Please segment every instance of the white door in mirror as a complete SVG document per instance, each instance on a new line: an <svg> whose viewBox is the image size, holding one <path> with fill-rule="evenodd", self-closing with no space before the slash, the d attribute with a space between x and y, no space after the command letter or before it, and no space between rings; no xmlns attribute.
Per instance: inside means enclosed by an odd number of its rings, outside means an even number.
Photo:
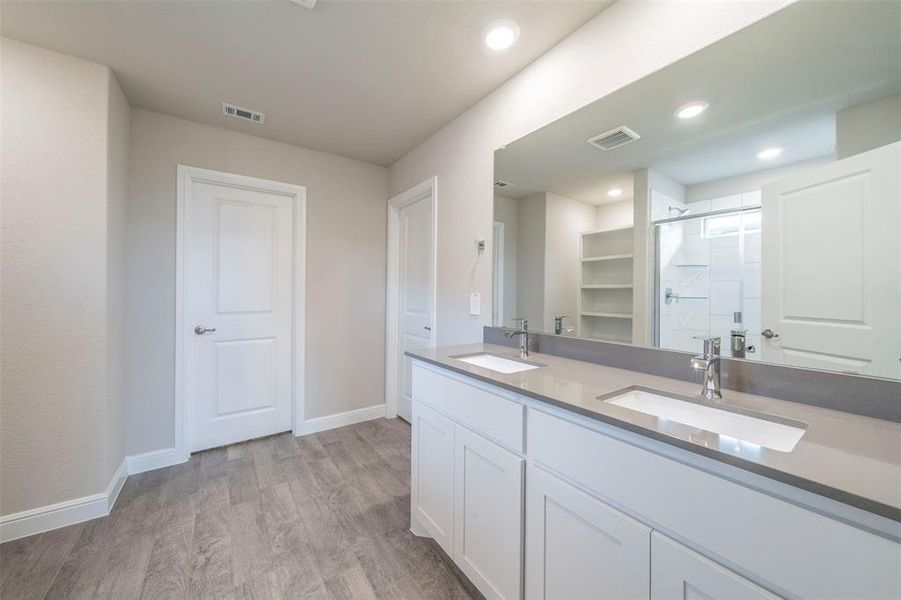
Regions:
<svg viewBox="0 0 901 600"><path fill-rule="evenodd" d="M769 362L895 378L901 377L901 312L897 309L901 300L899 233L901 226L901 180L899 176L901 146L899 142L796 174L763 187L762 270L762 327L762 359Z"/></svg>

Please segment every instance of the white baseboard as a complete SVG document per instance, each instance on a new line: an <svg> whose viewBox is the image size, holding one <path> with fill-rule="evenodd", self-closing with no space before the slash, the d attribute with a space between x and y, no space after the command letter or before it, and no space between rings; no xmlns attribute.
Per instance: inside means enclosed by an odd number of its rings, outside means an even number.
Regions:
<svg viewBox="0 0 901 600"><path fill-rule="evenodd" d="M114 473L105 491L100 493L61 502L0 517L0 544L9 541L105 516L109 514L127 477L126 461L124 460Z"/></svg>
<svg viewBox="0 0 901 600"><path fill-rule="evenodd" d="M163 449L136 455L126 456L125 460L127 465L127 469L128 475L133 475L156 469L168 467L185 461L178 458L175 448L165 448Z"/></svg>
<svg viewBox="0 0 901 600"><path fill-rule="evenodd" d="M124 459L113 475L106 491L107 505L106 515L111 511L126 480L129 474L127 470L127 461Z"/></svg>
<svg viewBox="0 0 901 600"><path fill-rule="evenodd" d="M379 404L363 408L307 420L298 428L294 432L295 436L299 436L328 430L374 419L385 417L385 404Z"/></svg>

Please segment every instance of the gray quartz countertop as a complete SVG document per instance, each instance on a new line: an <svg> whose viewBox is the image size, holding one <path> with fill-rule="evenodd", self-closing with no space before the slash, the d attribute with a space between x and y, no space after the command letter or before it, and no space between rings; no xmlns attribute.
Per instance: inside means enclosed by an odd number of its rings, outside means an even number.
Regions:
<svg viewBox="0 0 901 600"><path fill-rule="evenodd" d="M802 404L727 390L723 391L723 405L807 423L807 431L791 452L781 452L740 442L701 430L611 404L597 398L635 385L689 397L698 396L699 384L533 352L528 360L547 366L514 374L504 374L462 362L452 356L484 352L514 359L519 356L512 348L487 344L408 350L407 355L506 389L673 445L838 501L901 523L901 424Z"/></svg>

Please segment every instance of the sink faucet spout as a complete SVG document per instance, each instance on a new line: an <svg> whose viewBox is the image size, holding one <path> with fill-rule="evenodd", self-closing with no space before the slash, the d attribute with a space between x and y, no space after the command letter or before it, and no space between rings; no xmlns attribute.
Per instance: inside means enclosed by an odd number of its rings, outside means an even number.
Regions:
<svg viewBox="0 0 901 600"><path fill-rule="evenodd" d="M704 341L703 353L692 358L690 363L693 370L703 371L704 375L703 386L700 395L709 400L717 400L722 399L722 395L720 385L720 339L717 335L708 337L697 337Z"/></svg>

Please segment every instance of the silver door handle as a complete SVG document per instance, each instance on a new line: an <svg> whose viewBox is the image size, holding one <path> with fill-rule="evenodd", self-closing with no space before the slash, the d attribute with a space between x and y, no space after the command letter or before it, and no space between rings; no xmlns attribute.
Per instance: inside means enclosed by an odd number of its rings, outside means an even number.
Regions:
<svg viewBox="0 0 901 600"><path fill-rule="evenodd" d="M216 328L207 328L203 326L199 325L194 327L194 333L199 336L199 335L203 335L206 333L216 332Z"/></svg>
<svg viewBox="0 0 901 600"><path fill-rule="evenodd" d="M775 333L775 332L768 328L761 332L762 336L768 339L777 338L779 337L779 335Z"/></svg>
<svg viewBox="0 0 901 600"><path fill-rule="evenodd" d="M429 326L424 326L424 329L427 331L431 331L431 327Z"/></svg>

